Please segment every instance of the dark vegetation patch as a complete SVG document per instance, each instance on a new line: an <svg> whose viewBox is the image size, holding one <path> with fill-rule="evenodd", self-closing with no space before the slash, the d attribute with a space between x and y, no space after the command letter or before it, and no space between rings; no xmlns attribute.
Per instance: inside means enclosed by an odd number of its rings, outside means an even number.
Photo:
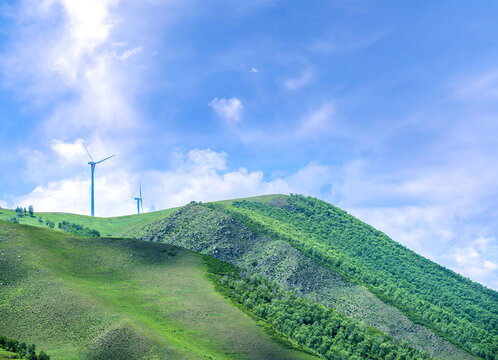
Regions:
<svg viewBox="0 0 498 360"><path fill-rule="evenodd" d="M91 229L80 224L74 223L72 223L68 221L63 221L58 223L58 228L67 233L69 233L75 235L89 237L100 237L100 232L96 230L92 229Z"/></svg>
<svg viewBox="0 0 498 360"><path fill-rule="evenodd" d="M50 360L50 356L43 351L41 351L37 354L36 348L36 344L26 344L25 342L21 342L15 339L12 339L2 335L0 335L0 350L2 349L6 351L11 353L12 355L0 353L3 356L7 358L19 358L31 360Z"/></svg>

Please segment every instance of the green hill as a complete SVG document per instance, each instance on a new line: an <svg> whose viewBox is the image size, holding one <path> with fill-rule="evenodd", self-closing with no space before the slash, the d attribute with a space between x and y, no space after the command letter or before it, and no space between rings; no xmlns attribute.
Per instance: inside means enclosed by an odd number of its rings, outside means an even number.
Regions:
<svg viewBox="0 0 498 360"><path fill-rule="evenodd" d="M295 195L265 202L257 201L240 201L224 202L223 207L272 237L283 239L313 258L317 259L355 283L364 285L386 303L394 305L415 322L424 325L446 339L470 352L492 360L498 352L498 293L438 265L416 254L390 239L385 235L336 207L314 198Z"/></svg>
<svg viewBox="0 0 498 360"><path fill-rule="evenodd" d="M313 198L295 195L271 195L205 204L192 203L183 207L145 214L111 218L99 218L63 213L36 213L32 216L17 217L20 223L46 228L46 219L56 224L65 221L98 231L104 237L123 236L146 240L86 239L69 235L56 226L54 230L41 230L2 222L9 230L23 228L22 242L34 243L18 253L18 263L32 270L25 279L34 279L33 274L49 274L65 284L46 282L48 290L72 295L90 308L75 315L79 320L67 321L79 331L68 342L68 330L47 340L41 327L36 331L28 326L35 318L27 319L23 328L16 322L0 325L0 333L10 329L12 337L31 336L28 340L57 355L65 354L69 347L74 358L89 357L89 353L105 358L99 351L110 344L130 344L130 348L145 357L145 349L156 351L151 356L193 357L206 355L217 358L260 358L267 350L256 352L260 345L236 345L241 339L232 337L232 329L219 339L213 339L211 326L196 328L197 321L171 317L171 306L179 304L161 301L172 288L189 298L178 300L185 308L180 313L192 312L193 294L180 292L190 286L183 279L195 270L199 281L192 287L209 288L228 309L240 314L259 332L258 341L270 343L276 351L290 351L295 358L311 357L295 347L320 354L327 359L392 358L424 358L431 356L447 359L494 359L498 351L498 293L471 281L412 252L373 228L334 206ZM21 284L10 288L12 298L7 301L0 296L0 317L12 310L26 290L23 266L13 278ZM207 254L237 267L221 266L224 273L196 253ZM35 308L44 302L29 303L28 299L44 299L35 290L26 295L26 308ZM0 219L13 218L15 211L0 209ZM165 329L165 320L157 324L157 312L170 321ZM46 262L36 263L36 256L48 258L49 267ZM81 256L93 266L81 266ZM56 247L53 240L39 240L44 237L59 239ZM136 313L137 308L146 309L147 315ZM62 308L69 314L69 299ZM273 358L287 358L283 355L273 352ZM223 318L214 317L223 329ZM157 252L166 258L157 261ZM248 351L240 353L240 346ZM62 250L69 246L68 254Z"/></svg>
<svg viewBox="0 0 498 360"><path fill-rule="evenodd" d="M20 224L31 225L33 226L47 228L46 221L52 221L55 225L55 230L58 230L57 223L65 221L72 223L76 223L89 228L99 231L102 237L125 237L130 231L134 231L138 227L142 227L154 221L165 217L173 213L178 209L174 208L136 215L132 215L116 217L94 217L76 214L52 212L35 212L32 217L27 213L21 217L17 216L14 210L0 208L0 220L9 220L14 217ZM41 217L41 223L39 220Z"/></svg>
<svg viewBox="0 0 498 360"><path fill-rule="evenodd" d="M280 335L266 331L249 315L233 305L215 290L201 256L189 251L168 245L149 243L136 240L74 238L63 233L0 221L0 333L34 343L55 359L199 359L203 358L224 359L244 358L251 359L310 359L315 357L296 349Z"/></svg>

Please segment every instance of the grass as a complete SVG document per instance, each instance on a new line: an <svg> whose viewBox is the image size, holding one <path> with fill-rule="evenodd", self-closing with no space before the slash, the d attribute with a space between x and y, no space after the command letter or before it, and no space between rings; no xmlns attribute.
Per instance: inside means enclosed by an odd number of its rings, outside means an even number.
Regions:
<svg viewBox="0 0 498 360"><path fill-rule="evenodd" d="M32 343L49 354L52 359L210 359L314 359L314 356L278 343L248 315L233 305L217 292L210 280L201 256L190 251L165 244L112 238L104 239L90 239L71 236L64 233L0 221L0 333ZM121 219L106 228L122 230L137 223L129 219Z"/></svg>
<svg viewBox="0 0 498 360"><path fill-rule="evenodd" d="M95 230L99 231L102 237L125 237L132 233L136 228L141 227L161 218L167 217L175 212L179 208L173 208L164 210L146 213L115 217L94 217L83 215L54 212L35 212L34 217L26 216L19 218L19 223L39 227L46 228L45 221L48 220L55 222L55 230L60 231L57 227L58 223L64 221L68 221L72 223L76 223ZM14 210L6 209L0 209L0 220L5 220L16 215ZM40 223L38 220L40 216L44 222Z"/></svg>
<svg viewBox="0 0 498 360"><path fill-rule="evenodd" d="M12 359L16 359L18 358L17 354L10 352L4 349L0 348L0 360Z"/></svg>

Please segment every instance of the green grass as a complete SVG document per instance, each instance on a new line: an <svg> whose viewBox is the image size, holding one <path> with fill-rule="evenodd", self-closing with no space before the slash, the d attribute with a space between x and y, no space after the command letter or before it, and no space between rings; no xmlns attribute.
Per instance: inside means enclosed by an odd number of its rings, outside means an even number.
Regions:
<svg viewBox="0 0 498 360"><path fill-rule="evenodd" d="M57 227L58 222L67 221L72 223L76 223L95 230L99 231L102 237L125 237L134 232L136 229L146 225L158 219L166 217L174 213L179 208L172 208L164 210L146 213L116 217L94 217L83 215L54 212L35 212L34 217L24 216L19 219L20 224L30 225L38 227L46 228L45 221L48 220L55 222L55 230L60 231ZM5 220L15 215L15 211L8 209L0 209L0 220ZM39 223L38 218L41 216L43 223Z"/></svg>
<svg viewBox="0 0 498 360"><path fill-rule="evenodd" d="M168 245L132 240L110 239L90 239L70 236L64 233L0 221L0 333L35 344L54 359L207 359L313 359L312 355L279 344L248 315L233 305L217 292L210 280L201 256L190 251ZM107 228L124 226L124 220ZM131 220L126 226L135 223Z"/></svg>
<svg viewBox="0 0 498 360"><path fill-rule="evenodd" d="M10 352L1 348L0 349L0 360L12 359L16 359L18 358L17 354Z"/></svg>

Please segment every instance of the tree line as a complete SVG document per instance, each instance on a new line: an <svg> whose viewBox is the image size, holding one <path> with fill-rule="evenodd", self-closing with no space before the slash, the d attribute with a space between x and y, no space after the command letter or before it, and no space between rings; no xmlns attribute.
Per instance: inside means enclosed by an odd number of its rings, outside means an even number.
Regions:
<svg viewBox="0 0 498 360"><path fill-rule="evenodd" d="M299 297L271 282L267 278L249 274L209 256L205 256L204 260L212 276L217 290L278 330L303 347L311 350L326 359L335 360L349 360L370 359L387 360L430 359L429 355L412 347L406 342L396 343L386 334L373 328L356 321L334 310L307 298Z"/></svg>
<svg viewBox="0 0 498 360"><path fill-rule="evenodd" d="M18 355L20 359L37 360L50 360L50 356L48 356L43 350L36 355L36 346L33 344L28 345L24 342L19 342L18 340L12 339L2 335L0 335L0 347L7 351L12 352Z"/></svg>

